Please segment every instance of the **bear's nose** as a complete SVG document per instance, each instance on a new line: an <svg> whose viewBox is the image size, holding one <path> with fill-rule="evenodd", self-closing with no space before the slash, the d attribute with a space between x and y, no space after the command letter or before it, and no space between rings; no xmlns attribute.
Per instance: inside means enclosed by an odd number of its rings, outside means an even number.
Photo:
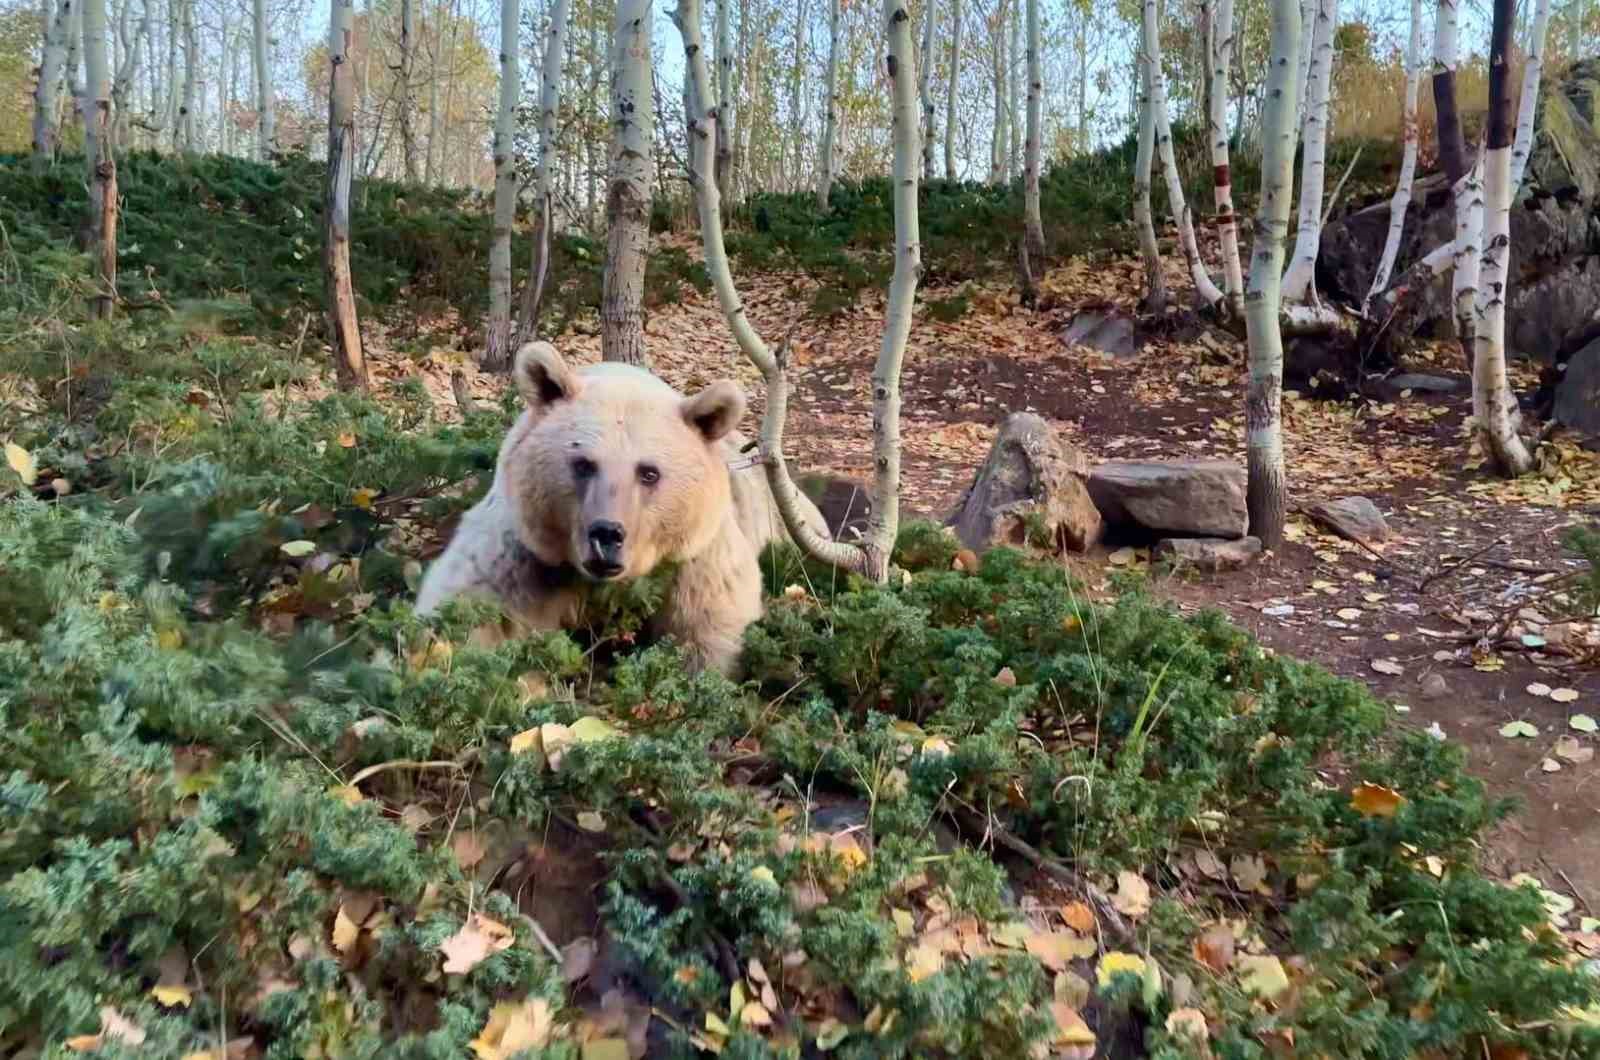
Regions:
<svg viewBox="0 0 1600 1060"><path fill-rule="evenodd" d="M618 522L601 520L591 524L588 531L589 540L597 550L604 552L620 548L625 539L625 528Z"/></svg>

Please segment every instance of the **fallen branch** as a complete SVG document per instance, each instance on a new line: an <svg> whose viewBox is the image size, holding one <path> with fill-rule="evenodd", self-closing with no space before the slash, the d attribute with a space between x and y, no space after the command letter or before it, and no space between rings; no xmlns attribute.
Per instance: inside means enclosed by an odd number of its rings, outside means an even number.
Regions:
<svg viewBox="0 0 1600 1060"><path fill-rule="evenodd" d="M1007 830L991 816L986 816L961 806L950 806L949 811L963 830L970 835L978 835L981 841L990 840L1026 861L1032 867L1074 890L1085 894L1093 908L1101 927L1121 944L1131 945L1135 940L1135 934L1103 890L1066 865L1045 855Z"/></svg>
<svg viewBox="0 0 1600 1060"><path fill-rule="evenodd" d="M1419 594L1425 593L1430 585L1436 581L1449 576L1482 556L1493 549L1507 543L1509 539L1495 539L1467 556L1451 564L1440 567L1423 578L1420 582L1417 590Z"/></svg>

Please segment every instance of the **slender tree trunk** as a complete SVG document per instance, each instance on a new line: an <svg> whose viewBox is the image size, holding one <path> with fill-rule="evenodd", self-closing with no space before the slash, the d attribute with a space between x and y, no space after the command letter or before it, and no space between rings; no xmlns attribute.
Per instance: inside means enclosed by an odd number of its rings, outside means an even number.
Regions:
<svg viewBox="0 0 1600 1060"><path fill-rule="evenodd" d="M84 125L86 143L91 134L87 127L91 119L86 103L86 83L83 78L83 43L84 21L83 1L79 0L72 8L72 18L69 24L65 71L66 102L70 112L57 124L63 128L70 120Z"/></svg>
<svg viewBox="0 0 1600 1060"><path fill-rule="evenodd" d="M510 367L514 350L512 341L511 298L512 276L511 242L518 187L514 151L515 111L520 96L519 47L520 12L518 0L501 0L501 19L499 103L494 135L493 156L495 175L493 218L489 256L489 294L490 306L482 365L487 371L507 371Z"/></svg>
<svg viewBox="0 0 1600 1060"><path fill-rule="evenodd" d="M1512 109L1510 93L1514 0L1494 0L1490 56L1490 99L1487 126L1487 148L1483 164L1485 175L1485 248L1481 271L1482 291L1475 308L1479 316L1473 367L1473 401L1475 433L1493 469L1509 478L1532 470L1533 456L1517 431L1519 415L1507 374L1505 339L1505 307L1509 296L1510 210L1512 195Z"/></svg>
<svg viewBox="0 0 1600 1060"><path fill-rule="evenodd" d="M922 109L922 178L925 183L935 178L935 145L937 137L935 126L935 103L931 90L932 60L936 10L936 0L924 0L924 21L920 68L919 96Z"/></svg>
<svg viewBox="0 0 1600 1060"><path fill-rule="evenodd" d="M252 0L252 57L257 113L257 156L260 161L270 160L276 144L275 105L269 59L268 22L266 12L266 0Z"/></svg>
<svg viewBox="0 0 1600 1060"><path fill-rule="evenodd" d="M723 198L728 197L735 131L731 121L733 110L733 62L731 34L730 0L716 0L716 64L717 76L715 104L722 118L716 125L717 136L715 167L719 192Z"/></svg>
<svg viewBox="0 0 1600 1060"><path fill-rule="evenodd" d="M555 153L556 132L561 100L561 80L569 14L569 0L553 0L541 71L541 99L539 141L540 150L535 185L535 200L539 213L533 246L529 277L524 287L514 348L533 337L538 322L549 265L549 252L552 222L551 164Z"/></svg>
<svg viewBox="0 0 1600 1060"><path fill-rule="evenodd" d="M791 117L790 142L786 150L792 168L784 185L789 191L796 191L806 183L805 164L805 137L809 119L807 101L810 94L803 91L805 58L809 41L808 0L798 0L796 11L793 61L790 71L789 96L789 113Z"/></svg>
<svg viewBox="0 0 1600 1060"><path fill-rule="evenodd" d="M946 179L952 181L958 180L955 148L957 124L957 96L959 89L961 68L963 20L961 6L962 0L950 0L951 43L946 101L944 140L944 162Z"/></svg>
<svg viewBox="0 0 1600 1060"><path fill-rule="evenodd" d="M1247 453L1247 504L1251 531L1269 550L1281 547L1288 506L1281 423L1283 351L1279 320L1280 287L1293 188L1297 59L1303 32L1296 0L1273 0L1270 42L1270 64L1264 99L1262 193L1256 217L1248 291L1245 300L1249 371L1246 401Z"/></svg>
<svg viewBox="0 0 1600 1060"><path fill-rule="evenodd" d="M1550 11L1550 0L1537 0L1525 60L1511 164L1511 194L1514 199L1520 190L1531 151L1536 107L1540 87Z"/></svg>
<svg viewBox="0 0 1600 1060"><path fill-rule="evenodd" d="M1309 98L1309 85L1310 67L1314 51L1311 41L1318 0L1299 0L1299 13L1303 36L1297 66L1296 98L1297 103L1294 121L1296 136L1303 140L1305 119Z"/></svg>
<svg viewBox="0 0 1600 1060"><path fill-rule="evenodd" d="M1227 89L1236 32L1233 14L1233 0L1213 0L1209 12L1210 81L1208 94L1209 128L1213 177L1215 219L1221 251L1228 318L1238 321L1243 313L1244 286L1236 217L1233 210L1227 116L1228 93Z"/></svg>
<svg viewBox="0 0 1600 1060"><path fill-rule="evenodd" d="M648 361L644 343L642 293L647 258L653 170L653 121L651 41L651 0L617 0L612 65L612 135L607 206L608 239L601 310L603 359L643 365Z"/></svg>
<svg viewBox="0 0 1600 1060"><path fill-rule="evenodd" d="M196 75L199 58L199 39L198 28L194 14L194 0L182 0L182 10L184 41L184 65L181 103L179 113L181 128L181 146L183 151L193 154L197 147L195 110L197 83Z"/></svg>
<svg viewBox="0 0 1600 1060"><path fill-rule="evenodd" d="M1417 118L1421 58L1422 0L1411 0L1410 31L1406 61L1406 80L1403 113L1403 148L1402 165L1395 192L1391 200L1390 221L1385 243L1363 310L1367 311L1373 299L1386 288L1396 259L1410 202L1419 149L1419 134Z"/></svg>
<svg viewBox="0 0 1600 1060"><path fill-rule="evenodd" d="M1141 46L1136 53L1136 70L1138 125L1138 144L1135 168L1133 219L1138 232L1145 271L1145 293L1142 305L1146 312L1158 316L1164 314L1168 303L1168 296L1153 219L1151 203L1151 182L1155 151L1156 123L1152 91L1152 66L1150 53ZM1155 0L1145 0L1146 5L1153 4Z"/></svg>
<svg viewBox="0 0 1600 1060"><path fill-rule="evenodd" d="M1077 134L1074 148L1077 153L1086 153L1089 149L1089 123L1087 105L1088 67L1088 23L1090 16L1088 8L1080 8L1076 15L1075 42L1077 64L1076 89Z"/></svg>
<svg viewBox="0 0 1600 1060"><path fill-rule="evenodd" d="M168 133L172 150L176 152L180 148L179 118L179 105L180 95L177 59L178 55L181 19L180 12L182 0L166 0L168 21L166 79L163 114L163 124Z"/></svg>
<svg viewBox="0 0 1600 1060"><path fill-rule="evenodd" d="M1005 47L1008 12L1008 0L999 0L992 37L994 117L991 134L991 150L989 182L995 186L1004 182L1006 174L1005 152L1009 139L1006 121L1006 72L1007 60Z"/></svg>
<svg viewBox="0 0 1600 1060"><path fill-rule="evenodd" d="M829 197L834 177L836 137L840 102L837 90L837 70L839 57L841 0L829 0L829 49L825 82L827 109L819 158L817 185L817 205L819 212L826 213L829 208Z"/></svg>
<svg viewBox="0 0 1600 1060"><path fill-rule="evenodd" d="M1146 61L1150 76L1149 91L1154 118L1156 143L1167 185L1169 202L1178 229L1180 246L1199 302L1203 307L1211 307L1222 300L1223 294L1212 281L1200 255L1191 212L1187 204L1173 146L1167 105L1157 17L1157 0L1143 0L1143 47L1148 56Z"/></svg>
<svg viewBox="0 0 1600 1060"><path fill-rule="evenodd" d="M445 52L444 75L446 82L446 96L444 108L444 128L441 135L440 183L448 185L451 155L449 151L452 130L457 79L455 72L455 60L458 50L459 33L462 20L459 0L451 0L449 20L450 32L449 44Z"/></svg>
<svg viewBox="0 0 1600 1060"><path fill-rule="evenodd" d="M231 57L230 34L226 19L226 10L225 5L222 10L222 23L219 29L219 69L216 81L217 111L217 152L225 155L230 152L230 124L228 111L230 76L229 66Z"/></svg>
<svg viewBox="0 0 1600 1060"><path fill-rule="evenodd" d="M1334 54L1333 38L1337 23L1338 0L1314 0L1314 24L1308 36L1311 52L1304 117L1301 183L1296 241L1291 263L1283 280L1281 296L1285 302L1309 302L1314 300L1315 265L1319 255L1325 183L1329 104Z"/></svg>
<svg viewBox="0 0 1600 1060"><path fill-rule="evenodd" d="M123 149L127 138L127 121L138 76L143 62L144 41L148 30L148 0L141 9L140 19L129 38L127 31L127 15L131 0L124 4L119 27L119 31L125 42L120 63L116 70L112 88L113 132L112 139L113 151Z"/></svg>
<svg viewBox="0 0 1600 1060"><path fill-rule="evenodd" d="M398 119L406 180L415 185L420 179L414 117L415 105L413 80L415 55L414 0L400 0L400 32L398 66Z"/></svg>
<svg viewBox="0 0 1600 1060"><path fill-rule="evenodd" d="M1434 49L1435 61L1433 83L1440 160L1451 183L1455 204L1455 231L1452 293L1457 337L1469 365L1475 360L1476 302L1480 268L1483 203L1481 158L1468 165L1456 97L1456 76L1459 29L1458 0L1439 0Z"/></svg>
<svg viewBox="0 0 1600 1060"><path fill-rule="evenodd" d="M589 14L589 58L590 66L589 103L597 127L600 123L602 112L600 88L604 60L602 55L600 26L603 13L598 2L593 2ZM599 199L598 194L600 167L598 147L599 137L594 134L585 138L587 179L586 183L587 209L587 224L592 230L599 220Z"/></svg>
<svg viewBox="0 0 1600 1060"><path fill-rule="evenodd" d="M1030 276L1043 267L1045 250L1040 204L1040 179L1043 78L1040 58L1041 40L1038 0L1026 0L1027 41L1026 60L1027 82L1027 109L1024 178L1024 248Z"/></svg>
<svg viewBox="0 0 1600 1060"><path fill-rule="evenodd" d="M354 0L331 0L329 42L330 72L328 161L324 248L325 288L328 333L340 386L345 389L366 389L367 374L357 317L350 264L350 190L356 155L353 71L348 57L354 33Z"/></svg>
<svg viewBox="0 0 1600 1060"><path fill-rule="evenodd" d="M1023 64L1018 62L1020 49L1019 30L1022 17L1020 7L1022 0L1013 0L1008 25L1007 70L1007 130L1009 139L1007 148L1006 177L1008 183L1015 183L1021 175L1023 149L1022 142L1021 93L1018 88L1022 75Z"/></svg>
<svg viewBox="0 0 1600 1060"><path fill-rule="evenodd" d="M1582 47L1585 18L1585 0L1569 0L1568 39L1568 45L1567 49L1569 62L1575 62L1583 56Z"/></svg>
<svg viewBox="0 0 1600 1060"><path fill-rule="evenodd" d="M114 115L107 55L107 26L105 0L85 0L83 11L84 50L87 70L86 91L93 118L87 124L94 134L85 147L89 163L91 223L97 272L97 292L92 304L93 316L102 319L111 317L116 302L118 198L117 173L112 137Z"/></svg>
<svg viewBox="0 0 1600 1060"><path fill-rule="evenodd" d="M39 79L36 87L33 123L33 156L36 170L42 171L54 161L56 147L56 103L64 70L70 32L78 0L59 0L48 26L44 40Z"/></svg>

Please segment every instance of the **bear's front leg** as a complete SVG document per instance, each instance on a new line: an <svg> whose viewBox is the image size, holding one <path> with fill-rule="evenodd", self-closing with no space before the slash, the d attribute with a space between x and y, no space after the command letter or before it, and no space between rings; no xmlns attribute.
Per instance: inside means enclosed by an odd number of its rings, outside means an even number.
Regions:
<svg viewBox="0 0 1600 1060"><path fill-rule="evenodd" d="M670 636L683 647L697 667L713 668L731 676L742 650L745 629L762 616L761 581L758 559L736 526L730 524L731 534L726 532L705 553L682 563L668 599L655 620L656 632Z"/></svg>

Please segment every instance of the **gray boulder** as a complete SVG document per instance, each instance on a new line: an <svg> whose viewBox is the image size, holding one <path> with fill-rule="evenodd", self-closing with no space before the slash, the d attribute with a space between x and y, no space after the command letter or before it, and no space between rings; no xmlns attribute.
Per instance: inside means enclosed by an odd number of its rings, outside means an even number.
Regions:
<svg viewBox="0 0 1600 1060"><path fill-rule="evenodd" d="M1247 536L1236 539L1206 538L1183 538L1163 539L1157 543L1153 554L1158 558L1170 558L1181 566L1187 566L1212 573L1243 568L1262 553L1262 543L1257 537Z"/></svg>
<svg viewBox="0 0 1600 1060"><path fill-rule="evenodd" d="M1038 528L1049 534L1055 547L1083 552L1098 541L1102 530L1101 515L1086 489L1087 463L1082 454L1058 437L1045 420L1033 413L1014 413L1005 420L986 460L947 523L966 547L978 552L995 545L1019 546L1029 543L1031 529Z"/></svg>
<svg viewBox="0 0 1600 1060"><path fill-rule="evenodd" d="M1554 418L1563 425L1587 434L1600 434L1600 338L1582 348L1568 360L1565 373L1555 391Z"/></svg>
<svg viewBox="0 0 1600 1060"><path fill-rule="evenodd" d="M1351 496L1334 500L1318 502L1307 508L1306 513L1312 520L1344 538L1369 545L1375 545L1389 538L1392 533L1382 513L1370 499L1359 496Z"/></svg>
<svg viewBox="0 0 1600 1060"><path fill-rule="evenodd" d="M1062 342L1068 345L1082 345L1121 358L1133 357L1138 350L1133 319L1123 314L1111 309L1086 309L1077 313L1061 337Z"/></svg>
<svg viewBox="0 0 1600 1060"><path fill-rule="evenodd" d="M1234 462L1218 460L1127 461L1105 461L1091 472L1088 482L1089 494L1107 523L1130 524L1160 532L1232 539L1243 537L1248 529L1245 470Z"/></svg>

